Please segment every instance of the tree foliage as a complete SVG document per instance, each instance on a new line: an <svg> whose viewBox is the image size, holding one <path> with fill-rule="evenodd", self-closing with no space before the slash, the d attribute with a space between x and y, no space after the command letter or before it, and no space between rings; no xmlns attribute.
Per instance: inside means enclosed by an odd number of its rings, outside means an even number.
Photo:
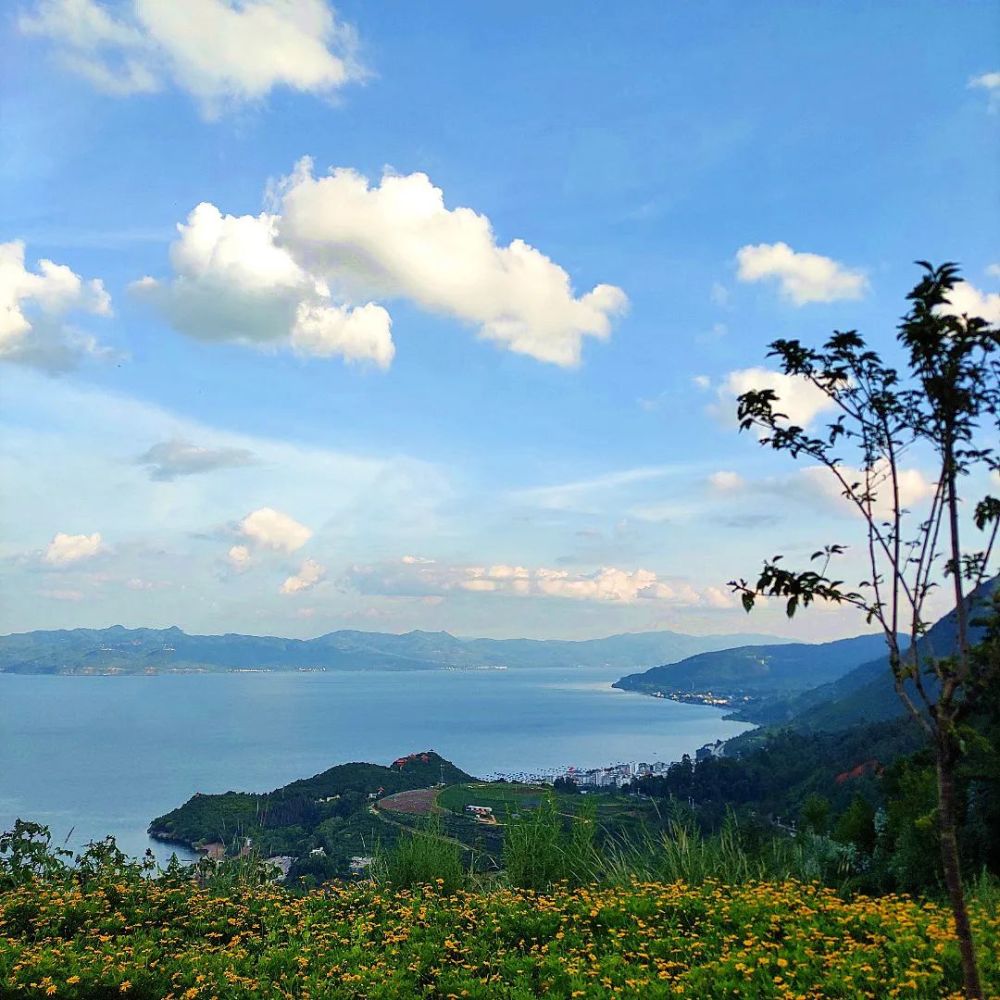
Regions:
<svg viewBox="0 0 1000 1000"><path fill-rule="evenodd" d="M971 597L980 598L984 582L996 571L995 556L1000 517L1000 499L988 492L1000 469L996 446L1000 424L1000 332L982 318L955 313L948 296L959 280L957 265L918 262L924 273L908 297L911 306L898 327L897 348L906 364L893 367L855 331L835 332L819 350L785 339L772 342L770 353L786 376L804 380L826 398L834 418L817 432L794 424L781 409L774 389L751 390L738 398L740 429L758 431L762 445L816 463L827 471L864 524L867 573L853 586L836 577L830 568L847 547L839 542L823 544L811 557L817 568L788 569L778 555L765 562L755 584L743 579L730 582L749 612L760 597L781 599L789 616L817 600L852 606L883 628L895 690L929 738L935 754L938 794L937 818L943 869L963 949L967 996L981 996L962 889L956 827L955 772L964 747L963 723L1000 672L1000 658L974 654L970 638ZM927 640L929 595L945 584L953 598L957 627L951 649L936 649ZM906 462L915 460L935 465L928 505L916 512L905 504Z"/></svg>

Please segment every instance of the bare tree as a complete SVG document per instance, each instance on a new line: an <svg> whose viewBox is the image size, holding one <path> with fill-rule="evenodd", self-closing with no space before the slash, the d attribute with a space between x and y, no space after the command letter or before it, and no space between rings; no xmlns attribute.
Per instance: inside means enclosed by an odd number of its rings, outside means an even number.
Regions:
<svg viewBox="0 0 1000 1000"><path fill-rule="evenodd" d="M817 600L852 606L883 629L895 690L934 748L938 791L938 822L943 878L955 920L967 998L983 997L962 882L957 834L956 767L962 751L962 722L1000 666L995 656L972 655L972 597L996 571L995 558L1000 500L986 492L1000 469L997 447L1000 418L1000 331L981 318L955 314L947 298L959 279L956 265L919 262L925 274L907 298L912 305L897 329L901 370L887 363L856 331L836 332L818 351L793 340L777 340L769 348L785 375L803 379L826 396L835 416L816 437L788 420L773 389L749 391L738 398L740 430L756 429L763 445L823 466L860 517L866 540L865 577L853 588L831 575L831 563L846 550L843 544L827 544L811 557L818 569L790 570L779 555L766 561L756 582L731 581L748 613L759 596L784 600L788 616ZM928 598L937 586L948 586L955 609L954 640L947 649L932 649L928 635ZM918 515L905 507L906 461L933 462L936 475L928 502ZM975 503L963 497L962 488L983 491Z"/></svg>

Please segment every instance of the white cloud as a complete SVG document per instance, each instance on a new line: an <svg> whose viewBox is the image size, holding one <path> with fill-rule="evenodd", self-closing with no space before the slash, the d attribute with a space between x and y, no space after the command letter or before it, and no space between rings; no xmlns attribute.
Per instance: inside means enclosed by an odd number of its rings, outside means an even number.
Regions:
<svg viewBox="0 0 1000 1000"><path fill-rule="evenodd" d="M958 315L965 314L971 317L979 317L994 325L1000 324L1000 293L984 293L966 281L962 281L957 283L948 295L951 306L948 312Z"/></svg>
<svg viewBox="0 0 1000 1000"><path fill-rule="evenodd" d="M254 454L247 449L227 447L207 448L183 439L176 438L153 445L135 460L137 464L148 466L151 478L158 481L169 481L178 476L192 475L224 468L247 466L255 462Z"/></svg>
<svg viewBox="0 0 1000 1000"><path fill-rule="evenodd" d="M994 263L986 267L986 273L992 277L1000 278L1000 263Z"/></svg>
<svg viewBox="0 0 1000 1000"><path fill-rule="evenodd" d="M222 109L245 102L259 100L278 87L326 95L365 75L357 59L354 30L340 22L325 0L139 0L109 8L90 0L39 0L31 11L20 18L21 32L51 40L62 63L103 92L119 96L160 91L169 83L194 96L206 118L216 117Z"/></svg>
<svg viewBox="0 0 1000 1000"><path fill-rule="evenodd" d="M807 427L820 413L834 408L835 404L821 391L804 378L756 367L730 372L717 388L718 402L716 408L721 417L735 419L737 397L749 391L769 389L776 394L777 400L773 405L775 412L784 414L793 425Z"/></svg>
<svg viewBox="0 0 1000 1000"><path fill-rule="evenodd" d="M248 568L252 561L252 555L249 548L244 545L233 545L229 550L227 554L227 558L231 568L238 572L242 572Z"/></svg>
<svg viewBox="0 0 1000 1000"><path fill-rule="evenodd" d="M579 364L583 337L609 338L613 318L625 310L628 300L620 288L602 283L577 298L566 270L519 238L504 246L497 243L489 218L466 207L446 208L443 194L423 172L402 176L386 173L376 187L355 170L340 168L323 177L313 177L311 161L306 157L278 188L281 211L277 226L281 242L303 266L349 296L407 298L433 313L449 315L476 326L481 337L542 361L568 366Z"/></svg>
<svg viewBox="0 0 1000 1000"><path fill-rule="evenodd" d="M703 375L697 375L692 377L692 384L697 388L703 390L710 388L711 384L711 380L709 376Z"/></svg>
<svg viewBox="0 0 1000 1000"><path fill-rule="evenodd" d="M286 346L302 354L342 357L388 367L394 357L390 313L374 299L405 298L433 313L451 316L477 327L479 335L513 351L564 366L579 364L584 337L609 338L613 318L628 307L623 290L603 283L577 298L565 270L520 239L502 247L496 241L489 219L467 208L446 209L443 193L421 172L402 177L387 172L377 187L353 170L341 168L320 179L313 176L311 160L303 159L292 174L270 189L273 212L240 216L225 215L209 202L198 205L178 228L179 237L170 250L174 277L166 282L147 276L132 284L133 291L158 306L177 329L204 340L228 339L262 347Z"/></svg>
<svg viewBox="0 0 1000 1000"><path fill-rule="evenodd" d="M863 272L850 269L833 259L812 253L796 252L783 241L773 244L746 245L737 252L738 278L744 282L757 282L767 280L777 280L782 296L798 306L813 302L831 302L846 299L860 299L868 289L868 281Z"/></svg>
<svg viewBox="0 0 1000 1000"><path fill-rule="evenodd" d="M312 530L286 514L269 507L263 507L248 514L238 525L240 533L257 545L269 549L291 553L301 548L312 536Z"/></svg>
<svg viewBox="0 0 1000 1000"><path fill-rule="evenodd" d="M988 106L990 111L994 112L1000 109L1000 71L986 72L969 80L969 88L976 88L985 90L988 95Z"/></svg>
<svg viewBox="0 0 1000 1000"><path fill-rule="evenodd" d="M175 278L166 284L148 276L131 285L134 292L159 307L176 329L202 340L232 340L260 347L288 346L299 353L326 357L338 355L350 361L369 361L386 369L394 356L389 312L373 303L354 308L333 301L326 283L303 270L286 249L276 244L276 216L265 213L255 216L225 216L213 204L201 203L178 228L179 235L170 252Z"/></svg>
<svg viewBox="0 0 1000 1000"><path fill-rule="evenodd" d="M657 598L673 596L673 590L666 585L658 583L656 574L649 570L639 569L632 571L623 570L613 567L603 567L595 573L583 575L571 574L566 570L538 569L535 575L535 585L540 593L550 596L584 600L633 601L640 597Z"/></svg>
<svg viewBox="0 0 1000 1000"><path fill-rule="evenodd" d="M288 595L310 590L326 576L326 568L313 559L307 558L302 563L297 573L286 578L281 587L281 593Z"/></svg>
<svg viewBox="0 0 1000 1000"><path fill-rule="evenodd" d="M353 566L348 573L348 581L363 594L416 597L461 592L526 597L555 598L582 601L629 603L645 600L653 600L680 606L721 607L724 596L714 587L701 592L687 583L662 580L652 571L644 569L626 570L614 567L603 567L591 573L574 573L567 570L544 567L530 568L518 565L452 565L424 559L417 562L403 560L371 566Z"/></svg>
<svg viewBox="0 0 1000 1000"><path fill-rule="evenodd" d="M839 509L861 515L853 501L848 500L840 483L826 467L812 466L798 471L799 480L812 495L826 499ZM910 511L934 495L936 485L917 468L903 468L898 470L897 475L900 506ZM870 488L874 496L872 510L876 517L883 518L892 516L894 500L888 463L881 463L870 472ZM848 485L858 484L864 489L865 473L849 466L842 466L841 471Z"/></svg>
<svg viewBox="0 0 1000 1000"><path fill-rule="evenodd" d="M36 272L25 267L25 244L21 241L0 243L0 359L19 362L50 370L60 370L71 367L83 355L100 355L106 353L93 338L74 330L66 321L69 315L80 312L101 316L111 316L111 300L100 279L84 280L67 266L45 259L38 260Z"/></svg>
<svg viewBox="0 0 1000 1000"><path fill-rule="evenodd" d="M55 535L47 547L43 557L45 562L55 565L66 565L90 558L100 553L103 549L101 533L96 532L89 535L72 535L60 532Z"/></svg>

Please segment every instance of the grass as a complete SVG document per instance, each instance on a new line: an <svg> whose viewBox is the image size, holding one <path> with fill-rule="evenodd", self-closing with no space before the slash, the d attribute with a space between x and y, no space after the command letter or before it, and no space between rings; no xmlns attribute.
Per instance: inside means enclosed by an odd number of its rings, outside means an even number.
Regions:
<svg viewBox="0 0 1000 1000"><path fill-rule="evenodd" d="M442 808L462 815L467 805L481 805L491 807L497 820L503 823L511 816L523 810L537 808L550 791L540 786L498 782L453 785L441 790L436 803Z"/></svg>
<svg viewBox="0 0 1000 1000"><path fill-rule="evenodd" d="M441 891L449 894L458 890L465 882L466 872L463 862L463 846L458 842L446 837L437 818L425 822L423 828L400 837L392 847L386 850L379 849L376 853L372 873L376 881L397 888L406 888L421 884L435 884Z"/></svg>

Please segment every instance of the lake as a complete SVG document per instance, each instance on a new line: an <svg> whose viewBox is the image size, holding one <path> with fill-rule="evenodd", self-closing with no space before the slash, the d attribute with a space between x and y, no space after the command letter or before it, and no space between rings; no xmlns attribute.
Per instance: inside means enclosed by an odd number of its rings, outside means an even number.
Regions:
<svg viewBox="0 0 1000 1000"><path fill-rule="evenodd" d="M682 704L614 690L606 670L523 670L479 672L337 673L272 673L122 677L0 676L0 829L9 829L16 816L48 825L57 839L74 848L111 832L128 854L139 855L149 846L164 860L171 851L149 839L145 831L150 820L187 800L194 792L265 791L347 761L387 763L408 752L432 748L468 772L482 776L576 766L593 767L621 761L672 761L708 742L734 736L750 727L723 719L720 709Z"/></svg>

